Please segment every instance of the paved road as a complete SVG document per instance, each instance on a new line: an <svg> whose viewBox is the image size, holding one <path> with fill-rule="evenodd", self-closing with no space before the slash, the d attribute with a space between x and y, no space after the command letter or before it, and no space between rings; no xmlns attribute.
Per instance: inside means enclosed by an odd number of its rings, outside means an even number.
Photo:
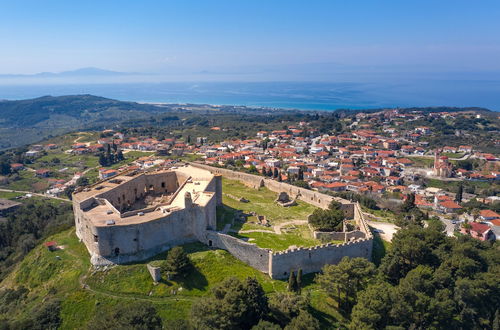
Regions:
<svg viewBox="0 0 500 330"><path fill-rule="evenodd" d="M391 223L381 222L372 221L368 221L368 225L373 229L378 232L382 239L391 242L394 234L399 230L399 227Z"/></svg>
<svg viewBox="0 0 500 330"><path fill-rule="evenodd" d="M447 236L454 236L454 233L456 225L451 222L453 221L443 218L444 217L440 217L440 219L442 222L446 227L445 229Z"/></svg>
<svg viewBox="0 0 500 330"><path fill-rule="evenodd" d="M58 197L49 196L44 194L36 193L28 191L23 191L7 189L0 189L0 191L5 192L10 192L26 194L30 194L36 196L47 198L54 199L67 202L70 202L70 200Z"/></svg>

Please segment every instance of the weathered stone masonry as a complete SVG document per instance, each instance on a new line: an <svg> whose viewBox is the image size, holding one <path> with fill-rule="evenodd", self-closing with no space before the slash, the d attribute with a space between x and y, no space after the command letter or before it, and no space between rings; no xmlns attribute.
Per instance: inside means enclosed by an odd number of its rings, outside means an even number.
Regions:
<svg viewBox="0 0 500 330"><path fill-rule="evenodd" d="M325 209L334 198L327 195L257 176L194 163L189 166L170 171L160 171L145 173L122 173L112 178L99 182L85 190L76 192L73 196L73 205L77 235L85 244L91 255L92 264L97 265L134 262L146 259L168 249L173 246L195 241L200 241L210 246L227 250L234 256L257 270L267 273L273 278L286 278L290 271L301 269L306 273L319 271L324 265L338 263L343 256L371 258L373 238L358 205L342 199L338 199L347 218L354 219L360 230L348 233L334 233L342 236L347 241L342 244L326 244L308 248L300 248L277 252L260 248L255 245L216 231L216 206L222 203L222 176L239 181L252 188L266 187L275 192L286 192L292 197Z"/></svg>
<svg viewBox="0 0 500 330"><path fill-rule="evenodd" d="M216 228L216 205L223 200L219 192L221 185L221 176L213 176L210 172L190 167L184 167L173 171L161 171L146 173L123 173L108 180L100 182L73 195L73 207L75 216L76 234L85 244L91 256L91 262L95 265L132 262L146 259L168 249L173 246L196 241L201 241L205 232Z"/></svg>
<svg viewBox="0 0 500 330"><path fill-rule="evenodd" d="M373 241L373 237L361 211L359 204L336 198L334 199L341 203L347 218L354 219L360 231L345 233L337 233L347 240L353 239L342 244L326 244L308 248L300 248L277 252L260 248L253 244L242 241L231 236L216 232L207 232L204 243L220 248L225 249L241 260L253 267L269 274L272 278L279 279L288 277L290 271L296 271L301 268L304 273L317 272L326 264L337 264L344 256L353 257L361 257L371 260ZM326 208L334 198L321 193L297 187L258 176L209 166L203 164L194 163L190 165L210 171L215 174L221 175L230 179L237 180L250 187L254 188L265 187L277 193L284 191L297 198L318 207Z"/></svg>

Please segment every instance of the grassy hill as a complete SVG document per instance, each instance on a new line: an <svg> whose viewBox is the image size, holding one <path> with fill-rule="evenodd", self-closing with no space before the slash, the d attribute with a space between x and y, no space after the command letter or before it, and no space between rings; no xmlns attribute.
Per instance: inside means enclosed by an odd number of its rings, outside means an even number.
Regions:
<svg viewBox="0 0 500 330"><path fill-rule="evenodd" d="M201 244L188 244L183 246L196 269L181 281L163 281L155 286L146 268L146 262L111 267L98 270L90 267L89 256L83 244L80 244L72 229L50 237L47 241L54 240L63 248L53 252L41 245L30 252L0 284L2 290L24 287L30 292L16 300L0 292L0 320L5 317L10 321L27 319L41 306L51 299L59 299L61 303L61 328L66 329L84 328L98 309L108 308L127 301L148 301L155 305L165 325L169 320L184 319L188 317L192 303L203 296L210 294L210 289L227 277L234 276L243 279L249 276L254 277L261 283L266 293L271 295L277 292L286 290L287 282L272 280L265 274L259 272L231 256L227 251L210 249ZM305 276L303 294L310 294L313 313L327 326L336 326L343 321L341 317L336 311L333 301L326 297L312 281L313 276ZM152 258L157 260L164 259L166 255L162 254Z"/></svg>
<svg viewBox="0 0 500 330"><path fill-rule="evenodd" d="M102 127L102 125L109 125L133 118L144 118L154 113L168 111L168 108L151 105L120 101L89 95L71 95L58 97L48 96L33 99L12 101L0 101L0 149L19 146L37 141L49 135L53 136L71 131L92 127Z"/></svg>

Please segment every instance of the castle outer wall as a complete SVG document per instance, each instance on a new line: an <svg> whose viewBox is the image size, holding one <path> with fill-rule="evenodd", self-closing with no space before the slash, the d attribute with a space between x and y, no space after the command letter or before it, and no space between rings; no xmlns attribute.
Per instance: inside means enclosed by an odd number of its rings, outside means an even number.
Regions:
<svg viewBox="0 0 500 330"><path fill-rule="evenodd" d="M224 249L243 262L275 279L287 278L290 272L302 269L304 273L317 272L326 264L337 264L344 256L371 259L373 238L358 204L309 190L254 175L193 163L191 167L169 172L142 174L138 175L134 182L124 182L111 189L96 193L74 194L73 204L77 234L87 247L91 255L91 262L95 265L130 263L147 259L174 246L196 241L200 241L209 246ZM265 187L277 193L285 191L291 196L318 207L327 208L332 200L339 201L346 217L355 220L360 231L348 233L337 233L350 240L342 244L324 244L309 248L300 248L277 252L261 248L252 243L216 231L216 206L222 204L222 176L239 181L254 189ZM145 214L136 222L130 220L137 216L137 211L122 212L131 203L145 196L148 190L159 192L172 193L171 210L157 217L158 208L145 209ZM89 216L88 210L99 208L113 211L111 216L117 221L112 225L104 225L102 220ZM112 180L120 179L120 175L114 178L98 183L90 188L94 189ZM108 214L104 212L100 215L104 217ZM197 186L203 181L203 187ZM195 193L195 189L201 190Z"/></svg>
<svg viewBox="0 0 500 330"><path fill-rule="evenodd" d="M373 245L373 236L368 226L358 203L353 203L343 199L337 198L314 191L301 188L259 176L210 166L191 162L192 166L201 168L210 171L216 175L221 175L229 179L236 180L254 189L265 187L274 192L279 193L284 191L300 200L321 208L327 208L331 201L335 200L341 203L341 207L347 218L354 219L360 230L355 233L336 233L353 240L340 244L324 244L309 248L300 248L277 252L257 247L255 244L245 242L232 236L213 231L207 231L203 241L205 244L226 250L252 267L269 274L272 279L283 279L288 277L291 271L302 269L303 273L319 272L325 264L337 264L344 256L353 257L362 257L371 261Z"/></svg>

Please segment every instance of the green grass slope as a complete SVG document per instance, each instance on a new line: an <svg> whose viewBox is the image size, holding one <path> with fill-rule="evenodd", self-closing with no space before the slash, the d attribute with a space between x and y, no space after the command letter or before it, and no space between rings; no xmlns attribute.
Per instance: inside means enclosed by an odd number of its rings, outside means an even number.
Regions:
<svg viewBox="0 0 500 330"><path fill-rule="evenodd" d="M50 237L47 241L54 240L63 248L53 252L48 251L42 244L30 252L0 284L0 289L14 289L23 286L30 290L26 298L12 306L7 306L0 314L0 319L21 320L28 318L33 311L51 297L60 299L62 303L61 307L62 329L83 329L98 309L111 307L129 300L149 301L154 304L165 324L171 320L188 318L192 303L197 299L209 294L212 288L226 278L233 276L243 279L249 276L254 277L261 283L267 294L271 295L279 291L285 291L287 283L283 281L272 280L266 275L248 266L230 255L227 251L210 249L200 243L188 244L183 246L195 267L185 278L178 281L163 281L155 286L146 268L146 262L110 267L105 270L96 270L90 267L89 256L84 245L80 243L72 229ZM305 286L302 294L310 294L313 311L322 321L325 326L337 325L341 317L336 311L334 304L313 282L313 274L304 277ZM165 254L160 254L151 260L160 260L165 258Z"/></svg>

